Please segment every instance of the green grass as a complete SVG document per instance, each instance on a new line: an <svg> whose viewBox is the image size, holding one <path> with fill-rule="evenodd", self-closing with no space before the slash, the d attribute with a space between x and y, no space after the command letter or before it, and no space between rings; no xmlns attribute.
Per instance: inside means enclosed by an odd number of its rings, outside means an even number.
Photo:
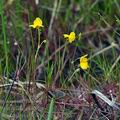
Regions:
<svg viewBox="0 0 120 120"><path fill-rule="evenodd" d="M85 0L80 0L68 1L58 0L50 2L49 0L41 1L37 6L33 0L28 1L14 0L11 2L10 0L2 1L0 3L0 74L0 111L3 111L0 118L8 120L11 115L12 119L38 120L36 119L45 120L51 120L58 119L63 120L76 119L95 119L95 117L100 119L103 115L94 114L98 109L92 98L92 103L95 106L89 106L85 101L91 97L91 90L97 89L110 98L110 94L104 92L105 87L108 89L115 89L116 100L119 102L120 90L119 80L120 76L120 54L119 56L120 48L120 0L97 0L93 1ZM79 36L81 32L80 38L76 38L76 41L70 44L66 42L62 35L65 33L69 33L73 30ZM89 64L90 66L88 70L82 70L79 65L79 58L88 53ZM43 21L44 28L40 30L36 30L28 26L33 23L33 21L36 17L40 17ZM9 94L10 87L6 85L11 83L10 81L14 75L12 74L16 74L16 81L23 82L13 87ZM116 112L114 117L120 117ZM3 108L3 103L6 102L4 110ZM79 95L83 95L83 101L82 99ZM46 43L42 42L46 39ZM111 120L110 116L107 117ZM116 88L113 84L117 86Z"/></svg>
<svg viewBox="0 0 120 120"><path fill-rule="evenodd" d="M54 98L52 98L50 104L48 114L47 120L53 120L53 116L54 108Z"/></svg>
<svg viewBox="0 0 120 120"><path fill-rule="evenodd" d="M1 2L0 5L0 12L2 24L2 32L3 38L4 52L4 57L6 62L5 63L5 67L6 71L5 69L7 76L8 78L9 70L8 57L8 51L7 40L7 36L6 32L7 34L6 29L6 17L4 15L3 6L3 2Z"/></svg>

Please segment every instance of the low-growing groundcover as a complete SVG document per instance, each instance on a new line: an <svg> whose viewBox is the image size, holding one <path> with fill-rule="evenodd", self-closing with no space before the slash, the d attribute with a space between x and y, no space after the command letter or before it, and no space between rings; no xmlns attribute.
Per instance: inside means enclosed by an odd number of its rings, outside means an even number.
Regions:
<svg viewBox="0 0 120 120"><path fill-rule="evenodd" d="M119 120L120 118L120 0L105 0L104 1L98 0L46 0L1 0L0 5L0 79L0 120Z"/></svg>

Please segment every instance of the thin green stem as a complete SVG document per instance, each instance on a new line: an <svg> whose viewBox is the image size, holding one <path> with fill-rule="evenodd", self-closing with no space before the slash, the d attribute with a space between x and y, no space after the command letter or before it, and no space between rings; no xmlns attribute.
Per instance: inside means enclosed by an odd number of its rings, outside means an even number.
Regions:
<svg viewBox="0 0 120 120"><path fill-rule="evenodd" d="M39 50L41 48L42 44L46 42L46 40L44 40L40 45L38 44L37 50L35 56L35 61L36 61Z"/></svg>
<svg viewBox="0 0 120 120"><path fill-rule="evenodd" d="M75 70L68 80L68 81L72 81L71 80L75 73L79 72L80 70L80 68L79 68Z"/></svg>
<svg viewBox="0 0 120 120"><path fill-rule="evenodd" d="M8 52L7 43L7 39L6 35L7 37L6 33L6 29L5 25L6 23L5 18L3 14L3 1L1 1L0 4L0 12L2 23L2 30L4 41L3 40L4 45L5 59L6 66L5 64L7 73L6 72L7 75L7 79L8 77L9 70L8 65Z"/></svg>
<svg viewBox="0 0 120 120"><path fill-rule="evenodd" d="M36 61L39 50L41 46L44 42L44 40L41 44L40 41L40 33L41 35L40 30L39 28L37 29L38 33L38 45L35 55L35 61Z"/></svg>
<svg viewBox="0 0 120 120"><path fill-rule="evenodd" d="M40 44L40 35L41 33L39 28L37 29L38 31L38 47Z"/></svg>

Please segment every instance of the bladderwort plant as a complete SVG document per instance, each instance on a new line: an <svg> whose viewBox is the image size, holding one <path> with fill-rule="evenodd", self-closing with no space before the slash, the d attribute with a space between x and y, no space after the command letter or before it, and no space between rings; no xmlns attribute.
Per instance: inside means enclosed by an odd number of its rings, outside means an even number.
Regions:
<svg viewBox="0 0 120 120"><path fill-rule="evenodd" d="M87 70L89 67L88 59L87 56L89 55L84 55L80 57L79 61L80 61L79 65L80 68L78 68L75 70L68 80L68 81L72 81L71 80L75 73L79 72L80 70L81 67L82 70ZM80 40L81 38L81 34L80 32L78 36L76 36L75 32L70 32L70 34L63 34L64 37L70 44L76 40L76 39Z"/></svg>
<svg viewBox="0 0 120 120"><path fill-rule="evenodd" d="M36 61L39 50L42 44L46 42L46 40L44 40L41 44L40 41L41 43L40 38L41 33L40 28L44 27L43 24L42 20L38 17L34 20L34 21L32 25L29 26L35 29L37 29L38 35L38 44L37 49L35 55L35 61Z"/></svg>
<svg viewBox="0 0 120 120"><path fill-rule="evenodd" d="M88 62L89 61L91 61L94 57L98 56L103 53L113 48L117 48L119 46L113 42L112 41L111 45L95 53L88 58L85 58L89 55L84 55L79 58L78 58L74 61L71 62L72 64L77 60L79 59L80 63L80 65L79 63L80 68L77 68L73 73L68 80L69 81L71 81L72 77L78 72L79 72L81 67L82 71L83 69L86 74L87 75L96 81L96 82L100 84L100 82L96 79L98 78L93 77L93 75L89 73L90 72L86 70L90 67L90 66ZM107 71L106 82L108 80L111 72L116 65L120 59L120 56L118 56L118 57L111 67L109 71L108 73Z"/></svg>
<svg viewBox="0 0 120 120"><path fill-rule="evenodd" d="M5 26L5 36L9 35L11 40L17 41L21 48L21 52L24 52L24 42L29 42L30 37L28 33L27 25L27 17L34 16L34 11L37 16L46 15L46 12L48 18L44 19L44 23L49 26L48 32L52 32L56 37L55 42L58 46L58 40L60 41L59 48L56 48L55 51L50 49L46 44L43 56L38 55L42 44L46 42L41 40L41 34L44 27L41 19L37 17L30 26L31 28L36 30L38 37L38 41L36 49L34 46L35 41L32 40L32 47L30 44L29 51L27 48L27 52L31 51L26 58L27 69L23 70L23 73L25 73L25 77L21 74L20 82L23 81L33 80L32 77L34 71L42 66L45 71L45 75L46 79L45 86L51 89L54 82L60 79L60 88L62 90L68 87L68 93L72 89L77 89L74 85L73 81L79 82L78 87L82 84L80 79L83 79L91 89L96 87L99 85L105 85L101 82L107 83L109 79L110 80L119 84L119 64L120 57L117 53L115 49L113 49L117 46L110 43L105 49L105 45L101 46L102 49L97 48L98 52L94 51L93 54L86 46L81 44L82 42L77 46L77 40L79 39L74 31L83 31L83 41L87 39L91 40L92 44L94 44L93 39L100 36L100 40L110 40L116 38L116 34L119 30L119 26L116 26L114 19L114 15L119 17L120 7L119 0L95 1L90 1L80 0L72 1L54 0L53 4L48 0L45 2L43 1L39 4L35 5L34 1L30 2L24 1L7 0L7 2L3 0L1 1L5 3L0 8L5 10L4 15L4 19L1 23L1 29L2 33L1 38L3 38L5 44L1 44L3 41L0 42L1 50L1 54L3 49L4 50L0 60L0 74L2 75L5 70L8 75L9 71L15 71L13 65L16 64L19 68L23 64L17 65L19 61L12 64L11 54L8 48L9 46L5 41L10 38L4 39L3 21L5 25L7 20L8 26ZM48 99L48 103L46 108L41 110L41 108L36 109L36 105L33 100L31 94L26 93L28 96L28 100L32 105L33 110L28 111L26 112L23 107L22 112L19 106L12 106L15 111L10 111L11 100L7 101L6 109L2 115L4 116L2 119L19 119L37 119L36 116L39 115L41 120L46 119L50 120L54 119L54 112L56 117L57 112L56 107L56 101L52 99ZM70 65L70 60L76 61L70 57L72 56L67 54L69 51L69 45L81 48L85 52L78 58L79 62L77 65L77 69L74 64ZM64 106L65 106L60 114L62 114L63 118L67 120L71 116L75 118L71 119L77 119L79 118L73 116L74 107L68 111L66 108L67 104L63 101L66 99L62 98ZM59 34L54 33L54 27L59 27L59 31L63 32L65 30L72 30L72 32L63 35L66 41L64 45L60 46L64 41L60 40ZM81 116L79 119L84 119L84 109L86 113L86 107L78 111L80 111L76 116ZM111 51L112 47L115 54L114 56L111 52L110 55L114 57L109 61L111 58L106 57L106 53ZM98 16L99 11L105 20ZM102 72L102 74L97 71L98 66ZM67 81L71 81L72 86L66 83ZM51 61L54 55L56 57L55 61ZM10 27L12 33L6 33L8 32ZM11 2L7 8L6 3ZM96 65L91 69L92 63ZM70 67L64 68L67 66L66 63L68 63ZM61 56L61 52L64 48L64 52ZM85 73L81 75L81 69ZM89 110L93 110L95 108L90 107ZM94 115L88 119L94 119ZM16 95L14 99L17 104ZM17 111L17 107L19 109L20 115ZM37 115L37 110L40 110L38 114ZM119 19L116 23L120 23ZM116 76L115 80L112 76ZM56 87L54 90L60 89ZM87 49L90 52L86 53ZM67 74L62 71L67 71ZM26 106L26 103L21 103ZM6 27L8 27L8 29L6 32ZM11 69L9 65L13 66ZM25 93L27 91L21 90ZM2 97L6 96L4 93ZM60 28L58 24L61 24ZM7 65L9 69L7 71ZM97 108L96 108L94 113L96 112ZM5 14L6 16L7 19L5 19ZM86 115L91 114L90 112ZM19 97L21 95L18 93ZM23 32L24 29L25 35ZM99 73L100 79L98 76ZM1 80L2 76L0 76ZM106 23L105 25L104 20ZM4 49L7 48L8 50Z"/></svg>

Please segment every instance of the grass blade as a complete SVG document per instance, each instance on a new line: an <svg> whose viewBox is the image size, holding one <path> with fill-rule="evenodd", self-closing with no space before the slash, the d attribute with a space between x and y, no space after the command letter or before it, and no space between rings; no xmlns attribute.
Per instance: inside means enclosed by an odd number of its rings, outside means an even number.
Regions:
<svg viewBox="0 0 120 120"><path fill-rule="evenodd" d="M52 120L53 118L54 105L54 98L52 98L50 103L48 115L47 120Z"/></svg>

